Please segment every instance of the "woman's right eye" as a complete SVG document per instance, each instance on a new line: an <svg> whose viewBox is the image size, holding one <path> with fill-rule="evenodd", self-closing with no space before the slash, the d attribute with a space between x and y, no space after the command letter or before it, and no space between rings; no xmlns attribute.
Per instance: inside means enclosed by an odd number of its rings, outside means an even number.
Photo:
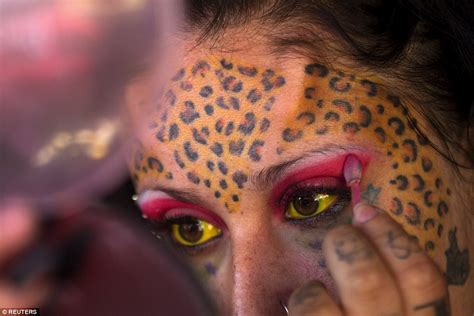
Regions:
<svg viewBox="0 0 474 316"><path fill-rule="evenodd" d="M212 224L200 219L192 217L187 217L175 222L171 224L170 230L171 238L177 243L182 246L189 247L199 246L204 244L222 235L222 230Z"/></svg>
<svg viewBox="0 0 474 316"><path fill-rule="evenodd" d="M285 217L289 219L303 219L312 217L324 212L337 200L337 195L333 194L325 194L311 191L300 194L295 194L287 203L285 213Z"/></svg>

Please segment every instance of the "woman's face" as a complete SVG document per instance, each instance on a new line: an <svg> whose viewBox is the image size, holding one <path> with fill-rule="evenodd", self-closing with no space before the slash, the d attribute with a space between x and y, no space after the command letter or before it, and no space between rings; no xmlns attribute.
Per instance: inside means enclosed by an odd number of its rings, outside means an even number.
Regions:
<svg viewBox="0 0 474 316"><path fill-rule="evenodd" d="M202 279L223 312L247 315L278 315L284 313L279 301L286 302L291 292L306 281L313 279L322 280L330 290L335 291L322 254L321 244L326 233L333 227L351 223L351 196L343 177L343 164L348 154L357 155L363 164L361 188L363 198L385 210L411 234L417 237L421 246L444 269L446 263L444 252L448 247L448 234L452 235L449 217L454 200L448 164L415 132L416 124L423 125L423 120L410 110L414 106L401 101L390 86L382 86L378 78L365 76L318 61L295 58L278 59L267 54L250 51L226 53L195 50L187 55L184 63L173 78L160 101L145 100L138 87L131 86L128 100L134 109L145 111L146 120L139 123L147 129L139 141L131 163L131 172L135 180L141 208L147 218L154 221L155 231L181 251Z"/></svg>

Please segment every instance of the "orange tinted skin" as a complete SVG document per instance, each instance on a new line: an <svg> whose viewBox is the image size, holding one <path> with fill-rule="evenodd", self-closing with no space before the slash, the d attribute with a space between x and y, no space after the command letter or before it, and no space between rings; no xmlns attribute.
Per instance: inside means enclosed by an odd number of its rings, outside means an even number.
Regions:
<svg viewBox="0 0 474 316"><path fill-rule="evenodd" d="M386 171L390 190L394 196L385 196L385 204L392 215L407 224L408 231L415 234L418 227L424 230L422 243L428 251L434 250L434 243L443 233L443 218L448 210L449 190L429 157L435 155L434 150L416 134L408 117L403 112L408 110L399 98L387 92L379 85L372 81L339 71L331 70L326 66L316 63L307 65L304 71L304 91L294 108L289 108L282 123L271 110L286 78L270 68L263 68L231 61L216 56L197 61L193 66L180 70L174 78L174 84L166 93L164 105L167 109L162 112L159 120L153 119L149 125L156 138L156 145L162 144L168 148L172 147L175 160L172 168L180 165L189 182L205 188L220 201L230 213L240 209L240 196L256 163L265 159L264 152L272 151L282 158L300 143L325 144L329 139L328 135L341 134L348 143L363 144L387 157L390 164ZM142 161L137 161L136 176L138 187L149 177L148 171L157 173L153 180L168 179L170 175L162 165L159 155L152 152L144 152ZM387 187L387 180L371 181L373 188ZM279 135L276 144L266 145L266 140L274 135ZM234 180L236 174L243 174L242 182ZM380 202L373 195L369 200ZM272 124L281 126L273 128Z"/></svg>
<svg viewBox="0 0 474 316"><path fill-rule="evenodd" d="M277 220L269 203L272 187L256 188L252 183L253 177L264 168L297 158L309 150L327 150L329 156L355 150L369 155L369 162L364 171L361 186L363 198L383 209L410 234L416 236L422 248L445 270L447 263L444 251L449 248L448 231L453 237L454 227L450 218L453 196L449 165L415 131L417 122L423 122L423 118L415 117L410 109L414 106L396 96L379 80L328 66L322 62L297 59L278 62L265 56L237 59L230 54L211 55L198 51L187 56L186 64L171 80L157 111L146 113L148 130L139 140L130 167L139 194L156 187L191 192L201 200L201 206L217 214L228 226L223 236L203 251L186 255L208 286L223 312L233 311L267 313L282 312L277 299L285 300L293 289L309 279L319 278L333 291L321 250L321 240L331 227L346 223L351 219L349 202L339 216L307 229ZM315 153L300 164L316 164L325 158ZM136 108L141 99L131 98L131 107ZM287 169L298 169L299 162Z"/></svg>

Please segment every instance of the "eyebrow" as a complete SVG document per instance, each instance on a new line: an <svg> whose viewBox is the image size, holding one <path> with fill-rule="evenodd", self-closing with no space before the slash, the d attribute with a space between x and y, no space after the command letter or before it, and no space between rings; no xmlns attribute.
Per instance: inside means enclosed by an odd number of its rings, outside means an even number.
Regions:
<svg viewBox="0 0 474 316"><path fill-rule="evenodd" d="M333 144L329 144L321 148L310 150L304 152L299 156L293 159L268 167L264 168L257 173L253 174L250 178L250 186L256 190L261 190L268 187L273 185L281 176L285 171L295 163L306 158L315 154L324 156L328 156L334 152L347 151L353 149L360 149L360 147L350 146L344 146Z"/></svg>
<svg viewBox="0 0 474 316"><path fill-rule="evenodd" d="M178 190L163 186L159 185L154 185L149 187L145 187L139 194L144 194L142 193L149 190L156 191L160 191L164 193L177 200L188 203L192 204L201 205L206 205L206 202L200 197L198 193L193 190L188 189L184 189Z"/></svg>
<svg viewBox="0 0 474 316"><path fill-rule="evenodd" d="M259 171L252 174L249 178L249 187L253 190L260 190L272 186L282 175L285 171L295 163L315 154L319 155L328 156L336 152L355 150L361 150L361 146L355 146L347 145L343 146L331 143L319 148L306 151L299 155L299 156L271 166L266 167ZM192 189L175 189L160 185L154 185L149 187L145 187L140 194L147 190L160 191L167 194L173 198L180 201L198 205L207 205L209 202L200 197L199 192Z"/></svg>

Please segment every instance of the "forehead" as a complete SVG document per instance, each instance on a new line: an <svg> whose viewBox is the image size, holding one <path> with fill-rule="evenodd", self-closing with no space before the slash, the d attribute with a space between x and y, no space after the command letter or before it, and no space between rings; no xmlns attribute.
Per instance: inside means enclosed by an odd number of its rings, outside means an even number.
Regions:
<svg viewBox="0 0 474 316"><path fill-rule="evenodd" d="M175 171L173 177L179 174L185 177L187 183L199 185L211 190L215 198L222 200L225 207L232 211L240 202L240 192L249 180L251 170L262 164L263 152L269 150L271 141L270 134L274 124L278 124L274 114L279 92L286 86L286 79L281 71L268 67L260 67L223 58L211 57L197 60L176 72L164 94L160 104L160 110L148 115L149 134L142 141L146 157L151 152L161 152L160 165L165 161ZM173 172L169 172L168 178L172 177Z"/></svg>
<svg viewBox="0 0 474 316"><path fill-rule="evenodd" d="M195 192L213 203L232 212L240 209L243 192L248 189L254 174L266 167L291 160L308 150L324 149L331 145L346 146L358 146L364 150L377 153L365 173L372 179L367 188L367 199L373 203L383 188L387 188L386 194L380 195L379 202L395 216L403 217L413 232L421 226L433 236L442 234L441 218L447 213L447 200L450 193L443 183L439 159L426 140L415 132L417 123L403 102L373 78L359 77L347 71L335 70L321 63L289 62L274 68L267 62L255 62L247 58L243 61L213 56L193 60L177 71L156 108L146 112L142 124L147 124L147 131L140 139L131 163L132 173L139 191L158 185L180 190ZM433 241L429 240L427 247L432 250Z"/></svg>
<svg viewBox="0 0 474 316"><path fill-rule="evenodd" d="M290 72L281 67L261 66L224 57L210 57L197 59L177 71L159 103L159 110L145 113L149 130L146 137L142 140L144 157L155 157L149 160L159 166L166 164L170 171L151 181L170 179L178 173L189 183L205 187L211 190L214 197L222 200L226 208L233 211L239 204L239 193L245 186L253 172L266 165L281 161L285 155L307 149L308 142L296 141L306 139L316 147L321 147L335 140L334 132L344 132L348 138L370 124L371 114L366 105L355 109L351 104L356 100L362 102L377 95L376 86L366 79L361 81L352 75L347 75L340 71L333 71L321 64L293 64ZM148 178L142 171L138 184L144 184ZM353 122L354 117L348 117L355 113L359 122ZM346 121L341 126L337 121Z"/></svg>

